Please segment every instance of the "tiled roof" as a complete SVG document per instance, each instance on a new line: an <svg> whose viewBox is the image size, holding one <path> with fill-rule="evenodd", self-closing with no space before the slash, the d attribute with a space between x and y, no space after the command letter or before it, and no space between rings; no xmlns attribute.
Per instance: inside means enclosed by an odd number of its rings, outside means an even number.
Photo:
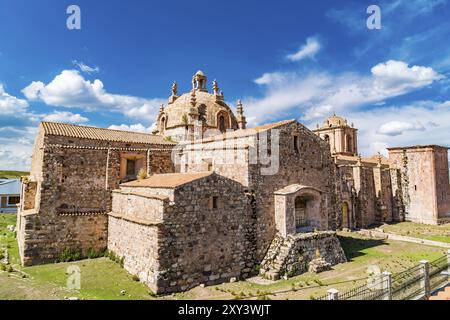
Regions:
<svg viewBox="0 0 450 320"><path fill-rule="evenodd" d="M70 124L47 122L42 122L41 125L46 135L62 136L66 137L90 139L95 140L101 140L118 142L150 144L169 145L174 145L174 143L166 140L162 136L142 133L124 131L108 129L86 126L82 126Z"/></svg>
<svg viewBox="0 0 450 320"><path fill-rule="evenodd" d="M242 130L231 131L225 133L194 141L195 142L204 142L219 141L225 139L237 138L242 137L250 136L255 134L282 126L288 124L295 122L296 120L292 119L283 121L259 126Z"/></svg>
<svg viewBox="0 0 450 320"><path fill-rule="evenodd" d="M165 188L174 188L193 181L209 176L213 174L213 172L200 172L196 173L180 173L160 174L156 174L147 179L134 181L122 184L121 186L128 187L142 187Z"/></svg>

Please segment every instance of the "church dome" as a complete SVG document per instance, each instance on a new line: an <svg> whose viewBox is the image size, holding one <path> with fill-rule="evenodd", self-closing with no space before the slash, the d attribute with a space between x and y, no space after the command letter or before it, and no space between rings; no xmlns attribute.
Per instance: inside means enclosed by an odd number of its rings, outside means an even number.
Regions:
<svg viewBox="0 0 450 320"><path fill-rule="evenodd" d="M157 122L157 129L153 132L171 137L176 141L180 141L187 131L191 131L195 128L201 127L203 131L210 129L217 129L222 132L229 130L235 130L245 127L245 117L243 116L242 105L239 101L237 110L238 116L237 118L231 109L224 101L224 95L219 89L216 79L212 83L212 93L208 92L207 85L207 77L202 71L198 71L192 78L192 90L179 96L178 95L178 87L175 81L172 86L172 94L169 99L167 106L161 106Z"/></svg>
<svg viewBox="0 0 450 320"><path fill-rule="evenodd" d="M215 95L204 91L195 91L195 106L194 110L198 110L199 120L202 121L204 126L215 128L219 128L218 120L220 115L225 116L226 127L236 129L237 127L237 121L230 107ZM167 116L166 123L166 130L174 127L186 125L186 119L192 112L192 91L179 96L174 102L168 104L164 112Z"/></svg>
<svg viewBox="0 0 450 320"><path fill-rule="evenodd" d="M342 117L338 116L334 114L334 115L326 119L323 124L323 127L333 127L344 126L348 126L347 121L347 120Z"/></svg>

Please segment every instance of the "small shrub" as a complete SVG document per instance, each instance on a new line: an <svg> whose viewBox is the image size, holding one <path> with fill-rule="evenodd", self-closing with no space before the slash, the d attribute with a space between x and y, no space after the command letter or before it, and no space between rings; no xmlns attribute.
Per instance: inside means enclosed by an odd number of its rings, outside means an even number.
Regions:
<svg viewBox="0 0 450 320"><path fill-rule="evenodd" d="M319 279L315 279L314 282L316 282L319 286L323 286L324 285L322 281Z"/></svg>
<svg viewBox="0 0 450 320"><path fill-rule="evenodd" d="M137 179L139 180L143 180L148 178L148 176L147 171L143 168L141 168L138 173L137 175Z"/></svg>
<svg viewBox="0 0 450 320"><path fill-rule="evenodd" d="M10 265L9 264L6 268L7 270L6 271L10 273L14 272L14 270L12 266Z"/></svg>
<svg viewBox="0 0 450 320"><path fill-rule="evenodd" d="M2 271L6 271L6 265L2 264L0 264L0 270Z"/></svg>
<svg viewBox="0 0 450 320"><path fill-rule="evenodd" d="M81 250L65 249L60 255L58 261L59 262L66 262L77 261L82 259L82 255Z"/></svg>
<svg viewBox="0 0 450 320"><path fill-rule="evenodd" d="M87 257L90 259L94 259L102 257L106 256L105 255L106 250L105 249L98 251L97 251L92 248L89 248L87 252Z"/></svg>

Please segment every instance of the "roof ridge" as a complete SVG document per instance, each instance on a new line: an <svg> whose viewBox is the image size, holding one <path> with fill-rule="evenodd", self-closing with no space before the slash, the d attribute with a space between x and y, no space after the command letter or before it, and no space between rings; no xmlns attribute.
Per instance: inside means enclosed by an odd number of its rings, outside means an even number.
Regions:
<svg viewBox="0 0 450 320"><path fill-rule="evenodd" d="M42 121L41 123L57 124L62 125L79 127L83 128L96 129L112 131L118 132L122 132L136 134L141 134L145 135L156 136L156 135L149 133L138 132L134 131L122 130L106 128L94 126L84 125L73 124L60 122Z"/></svg>

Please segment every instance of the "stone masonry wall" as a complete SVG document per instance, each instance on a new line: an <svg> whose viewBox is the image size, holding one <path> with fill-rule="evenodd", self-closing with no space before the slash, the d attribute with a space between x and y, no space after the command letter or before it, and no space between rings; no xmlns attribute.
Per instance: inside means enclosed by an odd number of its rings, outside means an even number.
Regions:
<svg viewBox="0 0 450 320"><path fill-rule="evenodd" d="M210 176L193 182L176 189L174 205L166 209L163 223L160 228L160 275L157 281L159 291L168 292L184 291L200 284L210 285L228 281L233 277L240 278L245 278L250 275L255 263L254 255L255 247L253 240L252 218L249 200L240 184L229 179L214 174ZM212 197L218 197L218 209L212 209Z"/></svg>
<svg viewBox="0 0 450 320"><path fill-rule="evenodd" d="M274 192L292 184L299 184L316 188L322 191L321 210L320 214L322 223L320 230L336 230L336 221L340 218L337 206L335 187L335 166L332 160L328 144L299 123L295 122L277 128L279 135L279 167L276 173L272 175L264 175L262 169L268 167L260 163L249 165L249 189L255 195L257 211L257 260L262 261L276 233L275 224L275 217ZM298 136L298 152L294 146L294 136ZM274 148L272 155L276 153ZM270 133L266 136L271 137Z"/></svg>
<svg viewBox="0 0 450 320"><path fill-rule="evenodd" d="M32 166L33 179L37 180L35 206L32 210L21 210L18 215L18 225L20 231L18 235L19 249L24 264L29 265L56 261L64 250L80 251L84 254L90 249L100 249L106 247L107 235L107 214L111 208L111 191L119 186L120 180L120 158L122 153L129 152L142 155L147 163L148 152L161 153L148 160L151 171L158 172L164 171L172 172L173 168L170 158L170 145L166 146L126 143L64 137L60 136L43 136L40 131L37 139L37 143Z"/></svg>

